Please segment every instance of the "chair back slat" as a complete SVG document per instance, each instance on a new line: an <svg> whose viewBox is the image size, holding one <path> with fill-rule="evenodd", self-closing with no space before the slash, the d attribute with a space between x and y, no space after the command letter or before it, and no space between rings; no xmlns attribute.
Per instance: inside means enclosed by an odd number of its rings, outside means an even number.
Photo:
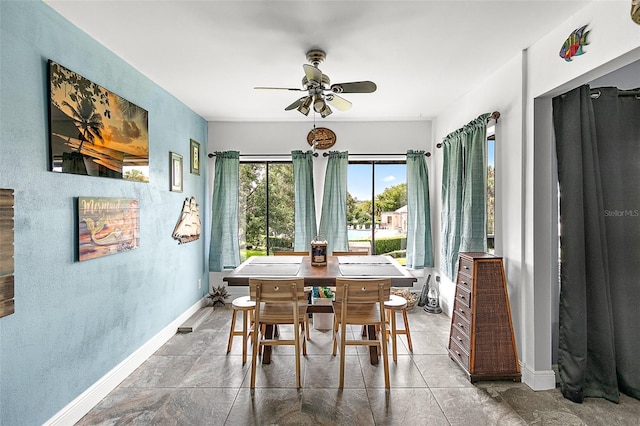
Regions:
<svg viewBox="0 0 640 426"><path fill-rule="evenodd" d="M307 297L304 290L304 278L294 278L272 279L251 278L249 281L250 293L250 299L253 300L268 303L288 303L295 302L307 304Z"/></svg>
<svg viewBox="0 0 640 426"><path fill-rule="evenodd" d="M335 300L344 303L372 303L389 300L390 296L390 279L342 279L338 278L336 281L336 295Z"/></svg>

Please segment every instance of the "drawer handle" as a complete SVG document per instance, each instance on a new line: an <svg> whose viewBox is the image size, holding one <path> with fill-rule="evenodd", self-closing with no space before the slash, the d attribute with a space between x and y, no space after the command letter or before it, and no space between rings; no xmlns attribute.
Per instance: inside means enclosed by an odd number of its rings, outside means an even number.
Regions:
<svg viewBox="0 0 640 426"><path fill-rule="evenodd" d="M457 340L461 342L462 342L462 339L458 336L456 336Z"/></svg>
<svg viewBox="0 0 640 426"><path fill-rule="evenodd" d="M456 353L458 357L462 357L462 354L460 352L456 351Z"/></svg>
<svg viewBox="0 0 640 426"><path fill-rule="evenodd" d="M468 270L470 268L466 265L463 265L463 268Z"/></svg>
<svg viewBox="0 0 640 426"><path fill-rule="evenodd" d="M466 300L466 298L463 294L460 294L457 296L463 300Z"/></svg>
<svg viewBox="0 0 640 426"><path fill-rule="evenodd" d="M465 313L464 309L459 309L459 312L463 314L465 314Z"/></svg>
<svg viewBox="0 0 640 426"><path fill-rule="evenodd" d="M462 284L466 286L469 284L465 281L461 281L461 285Z"/></svg>
<svg viewBox="0 0 640 426"><path fill-rule="evenodd" d="M463 324L459 322L457 325L461 328L464 329L464 325Z"/></svg>

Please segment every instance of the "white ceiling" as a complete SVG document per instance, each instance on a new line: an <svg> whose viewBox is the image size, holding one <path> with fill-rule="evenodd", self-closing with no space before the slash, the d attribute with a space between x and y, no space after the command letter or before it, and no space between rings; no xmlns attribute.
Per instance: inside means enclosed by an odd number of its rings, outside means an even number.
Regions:
<svg viewBox="0 0 640 426"><path fill-rule="evenodd" d="M44 0L55 10L209 121L303 121L312 118L283 108L304 94L299 92L254 90L253 86L300 87L307 52L311 47L326 50L327 58L319 67L334 83L365 80L375 81L379 89L374 93L341 95L354 104L349 111L335 111L324 121L361 120L416 120L434 118L442 109L473 88L500 66L556 27L589 2L580 0L442 1L333 1L329 0L249 1L186 0L158 1L125 0L111 1ZM558 40L559 51L564 40Z"/></svg>

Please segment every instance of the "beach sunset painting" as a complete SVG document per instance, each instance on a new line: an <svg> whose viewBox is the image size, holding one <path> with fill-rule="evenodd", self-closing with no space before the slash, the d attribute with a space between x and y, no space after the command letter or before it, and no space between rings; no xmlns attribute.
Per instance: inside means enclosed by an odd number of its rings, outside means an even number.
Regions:
<svg viewBox="0 0 640 426"><path fill-rule="evenodd" d="M50 117L50 150L51 170L57 172L117 178L145 182L149 182L148 112L118 95L53 61L49 61Z"/></svg>

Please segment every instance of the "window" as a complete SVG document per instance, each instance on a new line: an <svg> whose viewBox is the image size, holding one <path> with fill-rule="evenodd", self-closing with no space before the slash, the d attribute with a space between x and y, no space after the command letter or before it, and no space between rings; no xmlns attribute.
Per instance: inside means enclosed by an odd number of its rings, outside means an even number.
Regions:
<svg viewBox="0 0 640 426"><path fill-rule="evenodd" d="M276 251L283 251L292 250L294 237L294 195L293 166L291 162L240 162L239 214L239 241L241 262L254 255L269 255Z"/></svg>
<svg viewBox="0 0 640 426"><path fill-rule="evenodd" d="M406 185L406 161L354 161L349 163L348 170L347 216L349 250L369 250L371 254L388 254L394 257L403 265L406 259L407 198Z"/></svg>
<svg viewBox="0 0 640 426"><path fill-rule="evenodd" d="M487 128L487 228L486 232L487 236L487 250L490 254L495 252L495 127L493 126Z"/></svg>

